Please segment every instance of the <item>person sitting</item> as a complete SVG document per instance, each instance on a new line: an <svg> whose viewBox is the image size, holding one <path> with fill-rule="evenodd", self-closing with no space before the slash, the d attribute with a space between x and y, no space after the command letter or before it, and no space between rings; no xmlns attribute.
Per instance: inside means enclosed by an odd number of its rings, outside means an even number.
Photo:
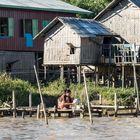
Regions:
<svg viewBox="0 0 140 140"><path fill-rule="evenodd" d="M67 108L65 109L70 109L73 104L73 100L71 96L71 90L68 89L64 90L63 96L62 94L58 99L58 108L62 109Z"/></svg>

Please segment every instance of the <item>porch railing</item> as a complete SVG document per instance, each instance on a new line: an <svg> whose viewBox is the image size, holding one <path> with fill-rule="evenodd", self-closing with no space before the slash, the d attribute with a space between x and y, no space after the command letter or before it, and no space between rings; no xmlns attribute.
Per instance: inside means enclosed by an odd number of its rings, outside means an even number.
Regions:
<svg viewBox="0 0 140 140"><path fill-rule="evenodd" d="M108 45L102 45L102 50L101 63L107 63L122 64L122 63L125 64L130 64L135 62L136 64L139 63L140 65L140 45L128 44L110 44Z"/></svg>

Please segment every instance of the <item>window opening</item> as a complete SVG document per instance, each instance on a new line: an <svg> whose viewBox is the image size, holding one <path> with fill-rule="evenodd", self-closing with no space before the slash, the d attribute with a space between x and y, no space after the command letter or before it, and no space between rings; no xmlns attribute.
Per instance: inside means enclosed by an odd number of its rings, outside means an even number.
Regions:
<svg viewBox="0 0 140 140"><path fill-rule="evenodd" d="M8 36L8 18L0 18L0 36Z"/></svg>

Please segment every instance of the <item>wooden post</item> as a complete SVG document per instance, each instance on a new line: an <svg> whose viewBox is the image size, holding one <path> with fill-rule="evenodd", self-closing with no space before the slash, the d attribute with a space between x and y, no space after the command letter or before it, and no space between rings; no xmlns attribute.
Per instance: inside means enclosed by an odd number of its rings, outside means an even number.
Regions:
<svg viewBox="0 0 140 140"><path fill-rule="evenodd" d="M71 79L70 74L70 68L69 65L67 70L68 76L68 83L72 82L71 81L70 77Z"/></svg>
<svg viewBox="0 0 140 140"><path fill-rule="evenodd" d="M77 82L80 83L81 83L81 66L77 66Z"/></svg>
<svg viewBox="0 0 140 140"><path fill-rule="evenodd" d="M115 92L114 97L114 105L115 117L117 117L117 113L118 109L117 104L117 94Z"/></svg>
<svg viewBox="0 0 140 140"><path fill-rule="evenodd" d="M123 54L122 54L122 88L124 88L124 78L126 77L124 75L125 74L125 66L124 66L124 63L125 63L125 53L124 53L124 45L123 45L123 48L122 48L123 49ZM124 43L123 43L124 44Z"/></svg>
<svg viewBox="0 0 140 140"><path fill-rule="evenodd" d="M41 118L40 117L40 105L38 105L37 108L37 119Z"/></svg>
<svg viewBox="0 0 140 140"><path fill-rule="evenodd" d="M63 82L64 78L64 66L62 64L60 67L60 78Z"/></svg>
<svg viewBox="0 0 140 140"><path fill-rule="evenodd" d="M102 80L104 86L105 84L105 79L104 75L102 75Z"/></svg>
<svg viewBox="0 0 140 140"><path fill-rule="evenodd" d="M93 122L91 111L90 103L89 98L87 86L86 80L85 71L83 70L84 83L85 87L85 91L87 99L88 108L90 120L91 125Z"/></svg>
<svg viewBox="0 0 140 140"><path fill-rule="evenodd" d="M135 115L137 118L138 114L138 100L139 99L135 98L135 108L136 112L135 110Z"/></svg>
<svg viewBox="0 0 140 140"><path fill-rule="evenodd" d="M22 117L24 120L25 116L25 111L22 111Z"/></svg>
<svg viewBox="0 0 140 140"><path fill-rule="evenodd" d="M112 46L110 44L109 46L109 58L108 71L108 87L110 87L111 74L111 60L112 62L111 57L112 49L111 51Z"/></svg>
<svg viewBox="0 0 140 140"><path fill-rule="evenodd" d="M16 102L15 95L15 91L13 89L12 93L12 97L13 107L13 117L16 118Z"/></svg>
<svg viewBox="0 0 140 140"><path fill-rule="evenodd" d="M99 104L102 105L102 95L100 93L99 98Z"/></svg>
<svg viewBox="0 0 140 140"><path fill-rule="evenodd" d="M125 70L125 67L123 63L122 66L122 88L124 88L124 80L125 76L124 78L125 71L124 73Z"/></svg>
<svg viewBox="0 0 140 140"><path fill-rule="evenodd" d="M34 69L37 82L39 92L42 106L43 106L44 117L45 119L45 123L48 124L48 121L46 113L46 108L44 103L43 98L41 91L41 89L39 81L37 72L36 67L34 64Z"/></svg>
<svg viewBox="0 0 140 140"><path fill-rule="evenodd" d="M57 110L55 105L53 109L54 110L54 114L53 118L57 117L56 116L56 112Z"/></svg>
<svg viewBox="0 0 140 140"><path fill-rule="evenodd" d="M30 111L29 114L31 118L32 116L32 93L29 93L29 105Z"/></svg>
<svg viewBox="0 0 140 140"><path fill-rule="evenodd" d="M138 86L137 79L136 75L137 77L136 72L136 65L135 65L137 61L136 58L136 46L134 44L134 58L133 65L134 79L134 91L136 92L137 96L137 110L139 110L139 104L140 106L139 99L139 95Z"/></svg>

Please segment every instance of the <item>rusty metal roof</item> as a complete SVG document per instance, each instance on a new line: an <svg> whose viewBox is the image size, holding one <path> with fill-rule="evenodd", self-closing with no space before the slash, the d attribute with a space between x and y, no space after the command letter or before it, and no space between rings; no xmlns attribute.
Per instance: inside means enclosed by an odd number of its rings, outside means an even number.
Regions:
<svg viewBox="0 0 140 140"><path fill-rule="evenodd" d="M0 7L13 8L20 8L24 9L39 10L49 11L60 12L64 12L75 13L84 14L88 14L93 13L89 11L72 5L67 3L60 0L0 0Z"/></svg>
<svg viewBox="0 0 140 140"><path fill-rule="evenodd" d="M116 34L111 31L111 30L107 28L103 25L92 19L84 19L69 17L60 17L56 18L47 26L39 33L36 35L34 39L38 37L39 36L45 36L50 29L51 31L51 27L52 28L57 24L55 23L61 22L63 25L68 26L73 30L79 35L82 37L88 37L105 36L111 36Z"/></svg>

